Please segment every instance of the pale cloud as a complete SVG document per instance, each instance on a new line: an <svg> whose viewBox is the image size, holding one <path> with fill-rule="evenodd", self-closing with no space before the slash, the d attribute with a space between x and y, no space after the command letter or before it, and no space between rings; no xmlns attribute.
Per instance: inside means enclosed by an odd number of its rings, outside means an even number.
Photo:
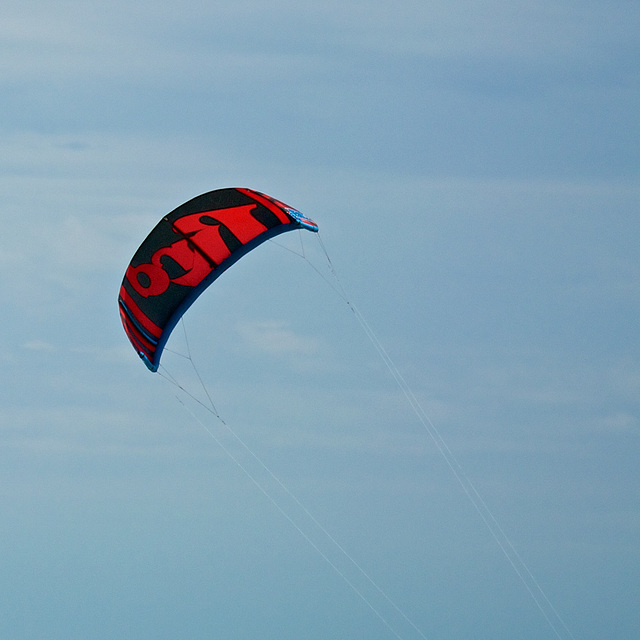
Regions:
<svg viewBox="0 0 640 640"><path fill-rule="evenodd" d="M34 339L35 340L30 340L24 343L23 347L31 351L36 351L53 352L57 350L56 346L44 340Z"/></svg>
<svg viewBox="0 0 640 640"><path fill-rule="evenodd" d="M634 415L627 412L621 411L606 417L602 420L601 424L604 431L614 433L637 432L640 421L637 415Z"/></svg>
<svg viewBox="0 0 640 640"><path fill-rule="evenodd" d="M242 322L237 325L236 330L240 337L249 347L271 355L290 356L310 356L318 353L318 343L316 339L295 331L284 322L276 320Z"/></svg>

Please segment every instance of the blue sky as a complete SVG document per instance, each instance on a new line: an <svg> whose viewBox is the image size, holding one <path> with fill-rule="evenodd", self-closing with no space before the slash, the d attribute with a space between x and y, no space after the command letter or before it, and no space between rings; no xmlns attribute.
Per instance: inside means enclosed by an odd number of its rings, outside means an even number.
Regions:
<svg viewBox="0 0 640 640"><path fill-rule="evenodd" d="M0 261L5 323L0 345L0 636L13 640L109 638L450 639L633 638L640 632L636 593L640 577L640 343L637 332L640 307L639 8L636 2L381 2L127 2L8 0L0 26L0 198L3 224ZM338 282L312 233L266 244L235 265L188 312L185 322L190 350L221 416L247 449L219 421L180 394L139 362L120 326L115 298L125 269L136 247L162 215L197 194L226 186L248 186L282 199L316 220ZM429 435L336 287L342 285L390 356L418 402L561 618L557 618L539 592L532 598ZM199 394L198 380L179 356L167 353L163 362ZM168 347L185 351L181 328ZM373 579L374 588L332 540Z"/></svg>

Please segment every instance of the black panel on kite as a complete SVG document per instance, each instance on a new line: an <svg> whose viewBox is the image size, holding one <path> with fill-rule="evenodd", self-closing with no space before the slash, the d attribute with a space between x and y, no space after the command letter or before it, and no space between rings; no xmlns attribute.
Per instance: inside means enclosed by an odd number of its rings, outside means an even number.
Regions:
<svg viewBox="0 0 640 640"><path fill-rule="evenodd" d="M162 218L135 253L127 270L120 289L119 300L120 314L125 331L133 347L151 371L157 371L162 351L171 332L183 314L208 285L241 257L266 240L284 232L297 229L318 230L316 223L282 202L254 190L242 188L230 188L211 191L190 200Z"/></svg>

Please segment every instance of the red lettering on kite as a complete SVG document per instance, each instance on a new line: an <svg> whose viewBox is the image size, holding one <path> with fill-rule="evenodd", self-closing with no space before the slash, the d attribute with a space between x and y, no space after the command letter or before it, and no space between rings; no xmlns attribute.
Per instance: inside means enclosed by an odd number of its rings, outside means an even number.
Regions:
<svg viewBox="0 0 640 640"><path fill-rule="evenodd" d="M144 297L161 295L167 290L171 282L186 286L196 286L218 265L230 256L231 252L220 233L221 226L225 227L242 244L249 242L266 230L266 226L252 216L251 212L257 207L256 203L235 207L202 212L181 217L174 221L172 227L184 237L169 246L159 248L152 256L151 262L129 267L126 273L126 278L137 293ZM163 258L169 258L179 265L184 274L171 279L163 263Z"/></svg>

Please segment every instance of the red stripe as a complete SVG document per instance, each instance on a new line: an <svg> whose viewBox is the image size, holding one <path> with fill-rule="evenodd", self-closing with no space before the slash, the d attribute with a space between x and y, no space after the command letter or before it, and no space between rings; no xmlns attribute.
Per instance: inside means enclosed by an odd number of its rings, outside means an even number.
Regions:
<svg viewBox="0 0 640 640"><path fill-rule="evenodd" d="M163 330L150 320L142 311L123 285L120 290L120 296L128 309L140 325L154 337L159 338Z"/></svg>
<svg viewBox="0 0 640 640"><path fill-rule="evenodd" d="M250 189L242 188L237 188L236 190L252 198L273 212L283 224L287 224L291 223L291 219L285 214L283 210L265 195Z"/></svg>
<svg viewBox="0 0 640 640"><path fill-rule="evenodd" d="M125 332L131 343L137 351L144 353L149 358L147 359L152 360L155 350L155 346L146 339L129 319L123 309L120 307L120 312L121 318Z"/></svg>

